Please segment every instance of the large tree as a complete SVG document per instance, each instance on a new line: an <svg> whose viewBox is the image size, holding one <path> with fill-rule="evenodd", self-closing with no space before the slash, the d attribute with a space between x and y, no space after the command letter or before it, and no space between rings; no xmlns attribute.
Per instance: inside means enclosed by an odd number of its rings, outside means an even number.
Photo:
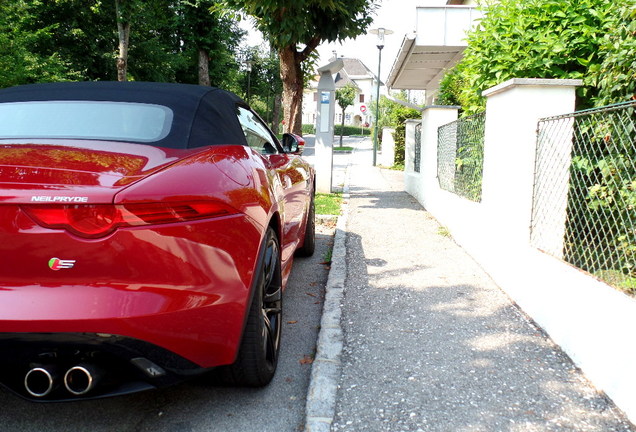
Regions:
<svg viewBox="0 0 636 432"><path fill-rule="evenodd" d="M127 81L128 59L129 45L131 13L130 10L132 1L128 0L115 0L117 29L118 33L118 56L116 62L118 81Z"/></svg>
<svg viewBox="0 0 636 432"><path fill-rule="evenodd" d="M68 38L73 38L77 34L70 34L69 30L74 27L72 21L58 22L41 18L50 16L57 11L50 5L46 5L39 1L23 2L10 2L0 1L0 87L39 82L74 80L82 78L81 69L74 67L73 63L65 54L54 48L58 33L65 32Z"/></svg>
<svg viewBox="0 0 636 432"><path fill-rule="evenodd" d="M215 0L116 0L67 0L54 0L8 1L0 0L0 87L35 82L67 80L114 80L119 78L149 81L199 83L198 64L200 57L210 57L209 70L202 75L208 75L210 84L239 91L236 53L243 33L232 20L211 13L209 9ZM123 48L120 53L118 27L126 28L118 19L117 3L121 7L118 11L129 27L128 56ZM126 42L125 32L121 41ZM205 56L199 54L205 50Z"/></svg>
<svg viewBox="0 0 636 432"><path fill-rule="evenodd" d="M271 126L272 130L279 132L281 116L280 117L281 106L282 84L280 77L280 70L278 57L275 50L263 42L260 46L253 46L243 50L239 58L246 67L248 61L251 68L245 68L240 81L240 89L237 93L243 95L247 101L247 90L249 85L250 91L249 102L252 108Z"/></svg>
<svg viewBox="0 0 636 432"><path fill-rule="evenodd" d="M283 98L285 131L301 133L302 125L302 98L305 80L302 65L312 54L321 42L343 41L364 33L372 21L371 14L375 11L377 0L280 0L224 0L229 7L240 9L255 19L256 26L268 39L279 55L281 79L283 83Z"/></svg>
<svg viewBox="0 0 636 432"><path fill-rule="evenodd" d="M242 38L245 32L238 27L235 21L222 15L215 7L217 0L181 0L174 2L173 8L176 12L175 18L176 26L174 33L179 36L179 44L182 50L197 60L197 80L200 85L227 85L228 70L238 68L235 58Z"/></svg>

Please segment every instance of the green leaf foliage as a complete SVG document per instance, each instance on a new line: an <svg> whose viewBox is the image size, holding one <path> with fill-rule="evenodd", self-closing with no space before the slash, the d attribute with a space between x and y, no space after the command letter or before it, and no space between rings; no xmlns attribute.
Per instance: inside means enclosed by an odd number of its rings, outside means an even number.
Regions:
<svg viewBox="0 0 636 432"><path fill-rule="evenodd" d="M344 126L345 120L345 111L347 107L353 105L354 101L357 91L356 87L350 83L341 88L336 89L335 96L336 101L342 111L342 117L340 138L339 143L341 148L343 145Z"/></svg>
<svg viewBox="0 0 636 432"><path fill-rule="evenodd" d="M160 51L169 64L171 58L173 65L165 65L174 69L174 79L179 82L192 83L198 83L197 65L198 49L206 51L210 58L209 66L210 84L214 86L232 89L240 93L237 81L240 77L238 71L240 66L237 60L237 54L241 49L241 42L245 32L238 27L235 20L218 12L214 12L212 7L219 2L212 0L173 1L173 6L166 10L165 5L158 11L166 15L165 30L156 33L155 40L166 35L170 35L163 45L171 48ZM157 22L164 22L162 18L158 17ZM166 3L167 0L155 0L161 2Z"/></svg>
<svg viewBox="0 0 636 432"><path fill-rule="evenodd" d="M242 11L252 17L257 28L266 36L272 47L279 51L281 78L283 85L283 99L285 132L302 133L302 90L306 82L312 61L315 57L315 49L323 41L341 41L363 34L372 21L371 14L376 10L376 0L222 0L226 7Z"/></svg>
<svg viewBox="0 0 636 432"><path fill-rule="evenodd" d="M586 86L578 90L583 107L589 107L599 91L593 87L595 79L589 72L593 65L600 65L604 59L600 49L606 42L606 35L612 32L612 20L619 16L619 2L609 2L605 0L502 0L484 7L486 13L478 28L467 36L468 44L463 60L442 81L441 97L445 102L458 103L464 108L466 115L482 111L486 102L480 94L485 90L512 78L556 78L583 79Z"/></svg>
<svg viewBox="0 0 636 432"><path fill-rule="evenodd" d="M254 18L257 28L265 34L274 47L280 49L291 45L295 46L299 44L309 45L313 40L326 41L341 41L364 33L372 20L371 14L376 8L375 2L371 0L255 0L225 0L226 4L230 7L242 10Z"/></svg>
<svg viewBox="0 0 636 432"><path fill-rule="evenodd" d="M394 129L393 137L395 144L395 164L403 164L405 155L405 138L406 128L405 121L408 119L420 119L422 115L420 111L405 106L381 96L379 105L380 113L380 119L378 123L380 128L386 127L390 127ZM403 90L396 98L407 101L406 94Z"/></svg>
<svg viewBox="0 0 636 432"><path fill-rule="evenodd" d="M243 95L247 101L247 88L249 82L250 88L250 98L249 102L253 109L257 111L262 118L270 124L276 121L274 118L275 99L282 93L282 83L280 77L280 69L278 57L272 50L264 44L259 47L252 47L242 52L239 56L246 61L250 61L251 67L251 71L244 70L239 79L239 87L236 91L237 94Z"/></svg>
<svg viewBox="0 0 636 432"><path fill-rule="evenodd" d="M636 286L626 287L621 281L636 281L636 171L636 162L634 142L636 132L633 120L633 108L626 105L621 108L594 111L578 116L574 125L574 135L568 199L568 215L566 225L566 238L565 258L571 263L603 278L614 285L633 291Z"/></svg>
<svg viewBox="0 0 636 432"><path fill-rule="evenodd" d="M335 96L336 101L339 106L344 112L346 108L353 105L354 101L357 91L356 87L351 84L348 84L341 88L336 89Z"/></svg>
<svg viewBox="0 0 636 432"><path fill-rule="evenodd" d="M607 17L609 31L603 36L598 55L603 61L599 64L590 64L590 71L593 82L598 88L598 95L595 100L595 105L600 106L624 101L635 98L636 94L636 4L632 2L626 2L619 6L619 12Z"/></svg>
<svg viewBox="0 0 636 432"><path fill-rule="evenodd" d="M67 80L116 80L116 61L118 43L115 2L111 0L14 0L0 2L0 87L35 82ZM197 83L198 48L208 50L210 57L211 84L237 90L238 66L236 55L244 32L238 28L235 21L209 11L215 0L127 0L120 2L121 15L126 15L131 27L128 69L129 79L149 81L173 81L191 83Z"/></svg>
<svg viewBox="0 0 636 432"><path fill-rule="evenodd" d="M11 2L0 2L0 87L4 87L27 83L58 81L76 79L79 75L79 71L71 67L68 60L54 50L45 49L53 43L60 24L41 22L37 13L32 10L43 5L40 1L35 0L30 2L19 1Z"/></svg>

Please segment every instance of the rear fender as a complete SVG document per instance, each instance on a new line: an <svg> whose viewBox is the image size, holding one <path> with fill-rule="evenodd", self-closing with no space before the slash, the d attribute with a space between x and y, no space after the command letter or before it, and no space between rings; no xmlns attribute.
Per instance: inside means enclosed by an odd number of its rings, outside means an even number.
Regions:
<svg viewBox="0 0 636 432"><path fill-rule="evenodd" d="M258 257L254 268L252 282L250 287L249 294L243 321L240 341L243 337L249 316L249 308L251 307L256 290L256 285L259 279L257 272L260 267L262 266L265 254L265 235L267 231L266 229L262 232L261 241L258 253ZM268 226L273 228L280 243L280 218L277 212L272 217ZM237 350L234 360L235 361L239 351ZM283 290L285 286L285 280L283 280Z"/></svg>
<svg viewBox="0 0 636 432"><path fill-rule="evenodd" d="M217 199L234 208L239 212L248 215L253 220L258 222L261 227L265 226L272 202L258 187L255 177L256 169L244 146L235 145L233 146L215 146L206 151L191 156L128 187L116 195L115 204L136 203L140 202L187 201L199 198L210 198Z"/></svg>

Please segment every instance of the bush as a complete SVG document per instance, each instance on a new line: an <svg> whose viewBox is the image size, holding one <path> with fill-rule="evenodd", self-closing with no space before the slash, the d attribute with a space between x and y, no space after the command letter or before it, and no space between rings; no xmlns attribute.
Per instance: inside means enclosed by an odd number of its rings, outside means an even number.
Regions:
<svg viewBox="0 0 636 432"><path fill-rule="evenodd" d="M355 126L349 125L345 125L343 130L341 125L335 125L334 136L340 136L342 128L343 132L343 136L357 136L361 135L366 136L371 136L371 128L365 127ZM315 134L315 125L311 124L302 124L302 135L311 134Z"/></svg>
<svg viewBox="0 0 636 432"><path fill-rule="evenodd" d="M564 260L594 275L619 288L636 294L636 188L636 126L633 107L626 105L592 111L568 118L568 123L573 118L573 133L565 232Z"/></svg>
<svg viewBox="0 0 636 432"><path fill-rule="evenodd" d="M436 100L436 104L440 105L457 106L462 106L461 100L462 100L461 94L464 87L465 77L462 70L463 63L460 63L451 69L445 74L440 82L439 91Z"/></svg>
<svg viewBox="0 0 636 432"><path fill-rule="evenodd" d="M595 78L590 72L604 61L601 49L604 44L609 47L604 34L617 33L616 27L622 27L619 22L612 21L612 17L617 16L620 2L609 2L605 0L501 0L487 5L487 12L480 23L479 29L470 33L464 57L451 74L443 79L439 99L454 104L458 102L464 109L466 114L472 114L482 111L486 101L480 94L485 90L512 78L540 78L583 79L587 87L578 88L580 107L589 107L598 91L593 85ZM620 56L625 66L634 59L628 54L628 47Z"/></svg>
<svg viewBox="0 0 636 432"><path fill-rule="evenodd" d="M311 134L315 134L315 125L311 124L303 124L302 127L302 134L304 135Z"/></svg>
<svg viewBox="0 0 636 432"><path fill-rule="evenodd" d="M594 105L599 106L626 101L631 98L636 98L636 68L634 68L634 59L636 48L636 7L631 1L620 6L619 13L608 15L608 24L607 28L612 29L604 36L600 49L599 56L604 61L599 65L589 65L592 78L600 91Z"/></svg>
<svg viewBox="0 0 636 432"><path fill-rule="evenodd" d="M381 112L380 127L392 127L395 131L393 134L395 145L395 155L394 164L404 164L405 154L405 132L406 128L405 121L408 119L417 119L421 118L421 112L417 110L403 106L382 96L380 100L380 108ZM400 97L404 98L405 94L401 94Z"/></svg>
<svg viewBox="0 0 636 432"><path fill-rule="evenodd" d="M341 129L343 136L361 136L359 135L367 136L371 136L371 128L358 126L345 125L343 129L341 125L335 125L334 135L339 136L341 135Z"/></svg>

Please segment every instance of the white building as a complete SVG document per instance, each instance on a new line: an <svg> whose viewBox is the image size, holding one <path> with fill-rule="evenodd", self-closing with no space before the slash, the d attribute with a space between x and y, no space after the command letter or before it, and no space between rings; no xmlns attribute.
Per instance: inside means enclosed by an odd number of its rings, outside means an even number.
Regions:
<svg viewBox="0 0 636 432"><path fill-rule="evenodd" d="M356 94L353 106L349 106L345 111L345 124L358 126L372 123L371 111L375 105L375 98L377 82L377 76L363 63L359 59L342 57L344 67L341 71L334 75L334 80L336 89L344 87L348 84L352 84L356 89ZM318 77L310 82L310 87L304 90L303 103L303 124L315 124L318 94L317 89L317 81ZM342 110L336 103L335 124L342 124Z"/></svg>

